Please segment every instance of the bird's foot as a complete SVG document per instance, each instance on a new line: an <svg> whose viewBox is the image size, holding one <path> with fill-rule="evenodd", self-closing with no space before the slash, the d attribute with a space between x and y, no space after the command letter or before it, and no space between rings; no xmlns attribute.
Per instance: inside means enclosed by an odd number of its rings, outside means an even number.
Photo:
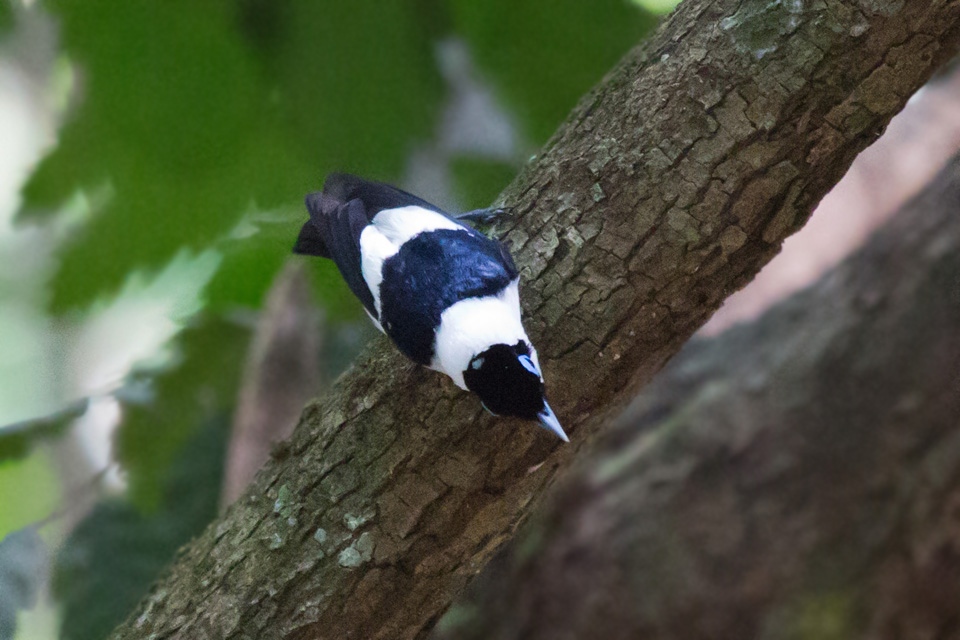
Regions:
<svg viewBox="0 0 960 640"><path fill-rule="evenodd" d="M509 215L511 210L509 207L492 207L469 211L455 216L457 220L470 222L475 224L486 225L492 224L500 218Z"/></svg>

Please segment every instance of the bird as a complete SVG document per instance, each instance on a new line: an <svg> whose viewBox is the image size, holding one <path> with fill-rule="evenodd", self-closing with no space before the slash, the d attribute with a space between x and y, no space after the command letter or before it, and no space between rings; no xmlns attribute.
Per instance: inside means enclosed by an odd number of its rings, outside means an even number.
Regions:
<svg viewBox="0 0 960 640"><path fill-rule="evenodd" d="M294 253L331 259L377 328L410 360L447 375L459 387L477 395L485 409L494 415L534 420L565 442L570 441L545 397L545 386L537 354L522 325L519 295L519 272L506 246L463 222L488 223L503 213L504 209L480 209L455 216L399 188L346 173L329 174L321 192L309 193L304 201L310 217L301 228L293 249Z"/></svg>

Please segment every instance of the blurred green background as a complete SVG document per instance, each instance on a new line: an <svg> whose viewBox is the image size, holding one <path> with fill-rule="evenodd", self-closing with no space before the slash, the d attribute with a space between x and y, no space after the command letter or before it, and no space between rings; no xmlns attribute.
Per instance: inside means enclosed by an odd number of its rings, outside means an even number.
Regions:
<svg viewBox="0 0 960 640"><path fill-rule="evenodd" d="M442 206L459 211L487 205L547 138L577 101L675 2L610 0L503 1L417 0L403 3L243 0L145 0L136 2L0 0L0 426L0 511L0 638L101 638L130 610L174 551L217 514L223 456L250 338L269 286L285 262L304 215L302 200L332 170L344 170L401 185ZM355 303L330 262L309 262L313 293L325 316L325 369L336 374L370 334Z"/></svg>

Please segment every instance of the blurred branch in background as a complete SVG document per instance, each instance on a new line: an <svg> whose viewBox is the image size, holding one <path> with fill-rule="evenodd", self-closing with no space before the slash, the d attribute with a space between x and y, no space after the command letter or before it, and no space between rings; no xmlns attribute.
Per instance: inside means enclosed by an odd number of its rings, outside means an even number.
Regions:
<svg viewBox="0 0 960 640"><path fill-rule="evenodd" d="M952 64L912 97L904 109L892 119L883 136L861 153L841 182L824 197L803 229L785 241L781 252L742 290L733 294L702 329L704 335L713 335L739 321L755 319L764 309L813 282L866 240L872 231L885 222L910 198L917 194L960 147L960 72L956 64Z"/></svg>
<svg viewBox="0 0 960 640"><path fill-rule="evenodd" d="M264 309L260 317L248 352L236 410L233 417L220 505L226 507L240 495L269 456L271 448L291 434L306 401L322 392L320 364L322 314L313 301L303 263L293 262L281 271L270 290Z"/></svg>
<svg viewBox="0 0 960 640"><path fill-rule="evenodd" d="M807 290L794 295L751 324L689 343L611 428L519 536L492 564L439 625L437 640L515 640L749 638L954 638L960 613L960 538L957 534L957 510L960 503L960 334L960 156L955 156L927 188L855 254Z"/></svg>
<svg viewBox="0 0 960 640"><path fill-rule="evenodd" d="M90 401L87 397L75 402L63 409L48 416L0 426L0 464L9 460L21 458L27 455L39 441L61 437L74 420L83 415L87 411Z"/></svg>

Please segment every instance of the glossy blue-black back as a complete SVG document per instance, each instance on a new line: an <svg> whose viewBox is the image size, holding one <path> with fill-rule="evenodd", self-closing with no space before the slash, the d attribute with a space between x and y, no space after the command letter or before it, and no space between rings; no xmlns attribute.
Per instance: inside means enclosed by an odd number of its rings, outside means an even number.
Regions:
<svg viewBox="0 0 960 640"><path fill-rule="evenodd" d="M381 313L380 321L383 328L404 354L420 364L429 365L434 353L434 339L443 311L461 299L498 295L518 274L512 259L501 243L471 229L457 230L443 229L421 233L402 245L398 253L385 261L380 289Z"/></svg>

